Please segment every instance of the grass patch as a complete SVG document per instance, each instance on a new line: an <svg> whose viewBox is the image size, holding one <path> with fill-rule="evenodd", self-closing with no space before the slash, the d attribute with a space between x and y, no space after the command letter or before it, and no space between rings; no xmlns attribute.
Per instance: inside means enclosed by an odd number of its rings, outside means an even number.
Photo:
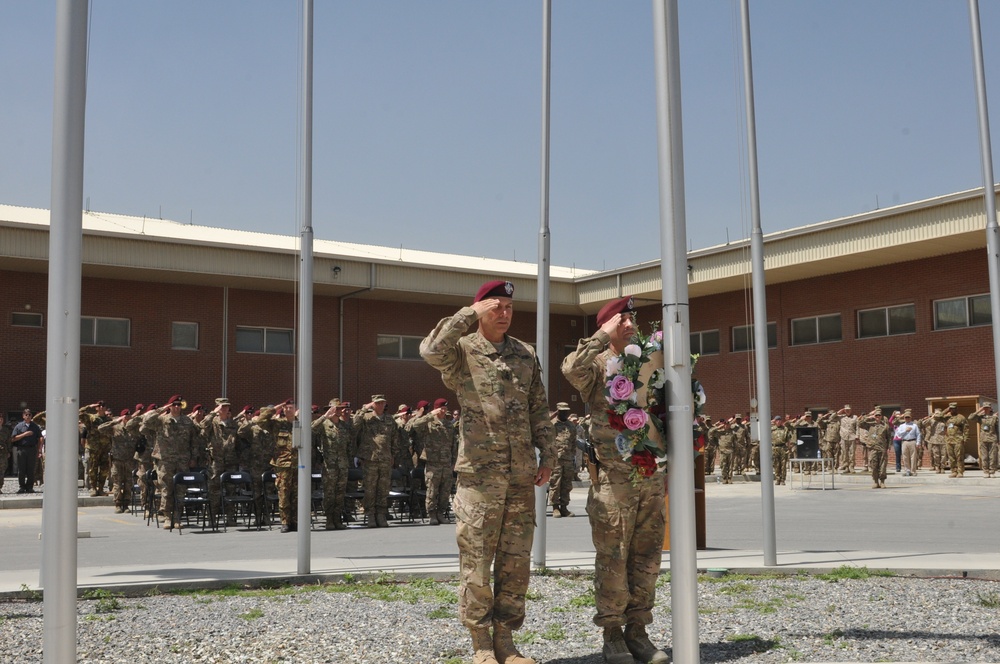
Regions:
<svg viewBox="0 0 1000 664"><path fill-rule="evenodd" d="M239 615L239 617L247 621L254 620L264 617L264 611L258 607L254 607L245 613Z"/></svg>
<svg viewBox="0 0 1000 664"><path fill-rule="evenodd" d="M817 578L831 582L838 582L842 580L865 580L874 577L894 577L895 573L889 570L870 570L865 566L860 567L848 565L844 565L835 569L829 573L817 575Z"/></svg>
<svg viewBox="0 0 1000 664"><path fill-rule="evenodd" d="M557 641L565 639L566 635L563 626L557 623L552 623L542 632L541 636L547 640L552 641Z"/></svg>
<svg viewBox="0 0 1000 664"><path fill-rule="evenodd" d="M98 588L86 592L82 594L83 599L92 600L96 600L95 613L111 613L122 609L123 607L118 596L105 589Z"/></svg>
<svg viewBox="0 0 1000 664"><path fill-rule="evenodd" d="M524 630L522 631L517 631L513 633L513 639L516 644L521 645L532 645L538 642L539 636L536 632L529 630Z"/></svg>
<svg viewBox="0 0 1000 664"><path fill-rule="evenodd" d="M582 594L570 599L568 603L569 606L575 608L581 608L596 607L596 603L594 590L590 588Z"/></svg>
<svg viewBox="0 0 1000 664"><path fill-rule="evenodd" d="M825 645L831 646L835 646L835 640L843 637L844 634L842 630L836 629L831 632L822 635L822 638Z"/></svg>
<svg viewBox="0 0 1000 664"><path fill-rule="evenodd" d="M1000 608L1000 594L993 592L985 592L977 591L976 595L977 601L981 606L988 608Z"/></svg>
<svg viewBox="0 0 1000 664"><path fill-rule="evenodd" d="M751 583L743 582L736 582L734 583L730 583L719 588L718 593L726 595L739 595L749 593L753 591L754 587Z"/></svg>
<svg viewBox="0 0 1000 664"><path fill-rule="evenodd" d="M29 588L26 584L22 583L20 587L20 591L23 599L30 601L41 601L43 598L43 592Z"/></svg>
<svg viewBox="0 0 1000 664"><path fill-rule="evenodd" d="M543 599L543 595L537 591L531 590L529 589L525 595L525 599L534 601Z"/></svg>
<svg viewBox="0 0 1000 664"><path fill-rule="evenodd" d="M736 603L734 607L754 611L758 613L765 614L775 613L777 609L785 606L784 599L776 598L765 600L760 600L751 598L747 598Z"/></svg>
<svg viewBox="0 0 1000 664"><path fill-rule="evenodd" d="M432 619L449 619L455 617L455 613L449 606L440 606L428 612L428 617Z"/></svg>

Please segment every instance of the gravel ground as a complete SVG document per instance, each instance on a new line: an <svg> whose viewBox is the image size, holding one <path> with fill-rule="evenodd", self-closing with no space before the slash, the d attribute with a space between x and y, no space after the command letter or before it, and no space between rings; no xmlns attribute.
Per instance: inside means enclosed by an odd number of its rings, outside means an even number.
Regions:
<svg viewBox="0 0 1000 664"><path fill-rule="evenodd" d="M332 662L462 664L472 661L467 633L458 625L455 583L424 579L404 583L390 577L372 579L367 577L321 586L209 591L127 598L96 590L78 605L78 662ZM856 568L829 576L731 576L699 580L700 637L702 662L1000 662L1000 583L969 579L934 579L872 576ZM600 664L601 633L593 624L592 576L541 575L532 578L525 626L514 634L524 653L545 663ZM29 600L0 601L0 662L41 662L42 602ZM670 649L670 586L662 576L654 622L648 630L652 639Z"/></svg>

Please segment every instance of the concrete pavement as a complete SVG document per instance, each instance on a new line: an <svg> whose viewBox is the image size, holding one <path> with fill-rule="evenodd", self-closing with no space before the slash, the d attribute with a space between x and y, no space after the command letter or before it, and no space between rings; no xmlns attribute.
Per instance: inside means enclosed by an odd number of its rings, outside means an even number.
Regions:
<svg viewBox="0 0 1000 664"><path fill-rule="evenodd" d="M870 479L860 475L836 476L836 490L814 491L776 487L776 513L794 523L817 516L799 539L779 535L777 566L766 566L756 533L738 531L759 512L759 484L716 485L709 477L707 496L710 548L697 553L698 570L789 573L828 571L844 565L890 570L903 575L988 578L1000 580L1000 550L990 533L975 532L980 539L956 540L954 530L937 537L938 528L921 529L911 544L902 545L912 527L904 519L891 516L899 504L932 516L952 505L966 512L970 526L995 522L1000 479L987 479L972 470L962 479L922 473L916 477L890 476L887 490L870 490ZM146 526L144 518L114 514L109 499L81 497L79 528L87 537L78 540L78 586L83 590L100 587L138 594L151 588L216 586L265 580L332 579L350 575L376 574L454 576L459 571L453 528L400 523L386 530L355 528L339 532L314 531L311 538L311 575L297 576L295 535L233 528L229 533L200 533L196 528L181 535ZM11 552L0 574L0 597L39 587L41 511L39 497L3 494L0 527ZM593 570L594 555L585 513L586 488L576 488L570 506L579 517L547 521L547 567L559 570ZM848 520L836 545L811 550L809 530L837 518L847 505L868 512L885 508L884 526L870 520ZM896 526L902 531L894 539L882 536ZM669 552L664 554L663 569L669 570ZM817 476L802 478L817 488ZM781 547L785 539L794 542L790 548Z"/></svg>

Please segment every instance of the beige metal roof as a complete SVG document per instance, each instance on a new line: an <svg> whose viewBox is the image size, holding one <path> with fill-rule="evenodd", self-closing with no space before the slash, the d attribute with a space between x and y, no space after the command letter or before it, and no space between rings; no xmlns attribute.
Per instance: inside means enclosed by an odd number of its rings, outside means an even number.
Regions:
<svg viewBox="0 0 1000 664"><path fill-rule="evenodd" d="M84 275L188 283L208 283L267 290L290 290L297 276L297 237L190 225L164 220L104 213L84 212ZM985 212L980 188L765 235L764 243L766 282L772 284L985 247ZM462 305L486 278L507 277L514 282L519 299L530 311L536 298L536 264L324 240L314 240L316 294L340 295L362 291L358 297ZM603 272L553 266L550 270L552 313L594 313L606 300L626 294L657 303L661 298L661 276L659 260ZM49 211L0 204L0 268L46 271ZM748 240L689 252L688 256L689 298L742 289L749 285L750 257Z"/></svg>

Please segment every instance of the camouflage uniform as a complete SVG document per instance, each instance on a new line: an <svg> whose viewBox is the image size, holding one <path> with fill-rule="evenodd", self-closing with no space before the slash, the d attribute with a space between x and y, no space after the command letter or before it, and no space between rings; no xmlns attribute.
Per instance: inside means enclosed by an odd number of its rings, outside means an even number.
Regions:
<svg viewBox="0 0 1000 664"><path fill-rule="evenodd" d="M282 524L292 529L296 528L297 520L298 455L298 449L293 446L293 421L284 417L271 419L275 441L274 455L269 464L274 468L280 520Z"/></svg>
<svg viewBox="0 0 1000 664"><path fill-rule="evenodd" d="M595 624L607 628L628 625L647 625L651 623L666 527L665 476L659 471L648 477L639 476L634 483L631 479L632 465L618 454L614 440L619 433L609 424L606 398L604 392L607 360L617 354L609 347L610 337L599 329L594 335L579 342L576 350L566 357L562 365L562 372L590 406L592 415L591 440L598 458L598 475L591 484L587 507L596 554L595 569Z"/></svg>
<svg viewBox="0 0 1000 664"><path fill-rule="evenodd" d="M258 514L267 514L264 495L263 474L271 470L270 465L271 460L274 456L276 445L276 437L272 421L274 411L273 407L262 408L258 416L251 418L245 417L239 427L237 436L248 442L245 462L251 475L256 509Z"/></svg>
<svg viewBox="0 0 1000 664"><path fill-rule="evenodd" d="M947 426L939 410L934 415L930 416L921 421L926 428L923 438L928 441L928 446L932 467L937 474L944 474L947 459L945 435Z"/></svg>
<svg viewBox="0 0 1000 664"><path fill-rule="evenodd" d="M964 476L964 443L968 436L966 419L963 415L957 414L951 415L946 411L942 416L945 426L945 439L947 455L951 472L949 477L959 477Z"/></svg>
<svg viewBox="0 0 1000 664"><path fill-rule="evenodd" d="M191 459L192 448L196 427L190 419L182 413L176 418L168 413L153 412L153 417L143 421L139 431L154 441L152 456L157 471L157 482L160 488L161 502L160 511L163 516L171 516L172 522L177 522L178 515L174 515L175 487L173 478L176 473L188 470Z"/></svg>
<svg viewBox="0 0 1000 664"><path fill-rule="evenodd" d="M132 473L135 463L133 458L135 450L135 427L129 427L132 417L127 420L121 416L98 426L102 433L110 434L111 440L111 474L112 492L117 510L122 513L130 506L132 497Z"/></svg>
<svg viewBox="0 0 1000 664"><path fill-rule="evenodd" d="M553 509L553 516L571 516L568 509L572 487L573 477L575 473L575 427L567 421L557 421L553 423L555 436L554 440L557 463L553 468L550 480L549 502Z"/></svg>
<svg viewBox="0 0 1000 664"><path fill-rule="evenodd" d="M841 469L843 474L850 474L854 472L856 453L856 447L858 440L858 417L853 415L839 415L840 434L841 442Z"/></svg>
<svg viewBox="0 0 1000 664"><path fill-rule="evenodd" d="M448 419L439 419L432 411L410 421L410 429L421 448L420 458L424 463L426 489L425 506L431 522L440 521L448 513L453 481L454 458L453 453L457 435L454 424Z"/></svg>
<svg viewBox="0 0 1000 664"><path fill-rule="evenodd" d="M143 428L146 422L159 414L153 410L140 415L136 415L129 420L128 426L137 441L137 446L134 452L133 458L137 463L136 467L138 483L141 491L141 499L143 506L151 505L150 491L155 489L147 485L146 475L154 466L152 456L152 452L156 437L145 433Z"/></svg>
<svg viewBox="0 0 1000 664"><path fill-rule="evenodd" d="M394 458L405 445L404 433L392 416L386 411L380 417L371 408L364 408L353 415L352 419L355 435L355 443L358 457L362 462L364 494L363 504L368 525L387 526L388 500L391 487L391 477Z"/></svg>
<svg viewBox="0 0 1000 664"><path fill-rule="evenodd" d="M354 433L350 420L333 421L325 413L312 423L311 427L316 441L321 446L324 471L323 483L324 489L324 508L328 528L342 528L348 474L354 454Z"/></svg>
<svg viewBox="0 0 1000 664"><path fill-rule="evenodd" d="M783 485L786 483L790 444L794 443L795 439L795 433L793 428L786 424L778 425L774 424L771 429L772 447L772 463L775 485Z"/></svg>
<svg viewBox="0 0 1000 664"><path fill-rule="evenodd" d="M100 431L100 426L109 421L110 417L97 415L89 405L79 409L80 420L87 429L87 436L86 449L88 453L88 482L92 495L105 495L105 488L108 484L111 467L111 430Z"/></svg>
<svg viewBox="0 0 1000 664"><path fill-rule="evenodd" d="M724 420L719 422L713 427L718 441L721 475L721 479L724 484L732 484L733 466L733 459L735 452L736 440L739 433L738 426Z"/></svg>
<svg viewBox="0 0 1000 664"><path fill-rule="evenodd" d="M817 419L817 425L820 430L820 445L822 456L832 460L833 464L833 468L837 468L839 459L840 429L839 422L840 416L835 413L828 413Z"/></svg>
<svg viewBox="0 0 1000 664"><path fill-rule="evenodd" d="M209 495L214 515L222 515L221 484L221 475L226 472L236 472L240 470L243 448L238 433L239 425L232 416L226 420L222 420L214 410L207 414L199 424L206 449L209 471ZM228 525L235 525L235 505L229 505L226 511L226 517Z"/></svg>
<svg viewBox="0 0 1000 664"><path fill-rule="evenodd" d="M705 424L705 447L703 452L705 459L705 475L713 475L715 471L715 465L718 448L719 431L715 429L714 425L709 426Z"/></svg>
<svg viewBox="0 0 1000 664"><path fill-rule="evenodd" d="M892 437L892 428L887 419L870 416L863 419L859 424L859 429L866 432L868 436L862 436L866 441L869 457L869 466L873 482L873 488L883 488L887 475L888 450Z"/></svg>
<svg viewBox="0 0 1000 664"><path fill-rule="evenodd" d="M998 418L997 413L985 414L973 413L968 419L979 424L979 465L985 477L992 477L997 470L998 452L997 448L998 442L997 434Z"/></svg>
<svg viewBox="0 0 1000 664"><path fill-rule="evenodd" d="M461 573L459 596L460 621L471 630L497 625L508 631L521 627L525 616L525 597L530 575L530 554L535 522L534 481L539 466L553 467L552 428L540 368L533 348L507 334L499 350L478 331L463 337L477 319L476 310L465 306L454 315L441 320L420 345L421 356L442 374L443 383L456 394L461 410L457 461L458 485L454 506ZM494 584L490 584L490 567L494 567ZM541 460L536 462L536 448L541 452Z"/></svg>

